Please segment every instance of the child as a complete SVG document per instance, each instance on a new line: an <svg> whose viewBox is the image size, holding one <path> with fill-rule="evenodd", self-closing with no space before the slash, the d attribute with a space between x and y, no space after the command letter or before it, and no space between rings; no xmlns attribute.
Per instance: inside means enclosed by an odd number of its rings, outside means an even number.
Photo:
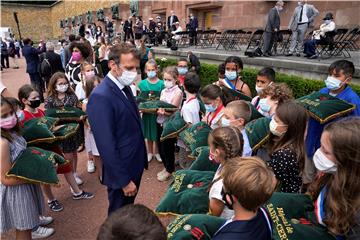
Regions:
<svg viewBox="0 0 360 240"><path fill-rule="evenodd" d="M221 87L211 84L206 86L205 86L200 93L201 97L206 109L206 113L202 121L206 122L212 129L214 129L221 126L221 119L223 115L224 111L224 106L228 101L225 96L224 92Z"/></svg>
<svg viewBox="0 0 360 240"><path fill-rule="evenodd" d="M276 187L276 180L273 173L260 158L252 157L236 157L238 158L229 159L222 169L223 183L223 198L226 204L229 208L233 208L235 213L232 219L228 220L214 235L213 240L237 239L272 240L272 227L268 216L266 212L261 206L269 200Z"/></svg>
<svg viewBox="0 0 360 240"><path fill-rule="evenodd" d="M95 172L95 165L96 167L99 180L102 181L102 162L99 154L91 128L88 122L88 120L86 120L85 125L85 143L86 149L91 160L88 161L88 171L93 169L94 171L91 172ZM92 91L96 86L100 84L101 80L98 76L94 76L86 79L85 84L85 90L86 98L83 100L82 109L85 113L89 97Z"/></svg>
<svg viewBox="0 0 360 240"><path fill-rule="evenodd" d="M178 79L180 88L181 87L184 85L185 77L188 72L188 62L186 58L180 58L177 63L177 69L179 74Z"/></svg>
<svg viewBox="0 0 360 240"><path fill-rule="evenodd" d="M74 92L70 86L70 82L64 74L60 72L56 72L51 78L49 82L47 97L45 101L45 108L61 108L67 106L77 107L78 103L78 99ZM76 133L74 136L68 139L61 143L61 147L63 152L66 159L72 162L73 166L74 176L76 181L78 185L81 185L83 182L76 173L77 169L77 149L81 143L81 138L79 133Z"/></svg>
<svg viewBox="0 0 360 240"><path fill-rule="evenodd" d="M220 164L216 172L212 183L210 187L209 196L209 209L212 215L222 217L226 219L231 219L234 213L233 211L226 206L222 198L221 192L223 187L222 173L223 167L226 163L228 159L234 158L242 155L243 145L243 140L242 135L239 129L235 127L223 127L215 129L211 132L208 138L208 141L210 149L209 158L210 160Z"/></svg>
<svg viewBox="0 0 360 240"><path fill-rule="evenodd" d="M319 93L329 94L356 106L355 110L348 115L350 116L360 116L360 98L352 89L348 84L352 79L352 77L355 71L354 65L352 62L345 60L338 60L330 65L328 72L329 75L325 81L326 87L321 89ZM308 124L308 129L306 139L306 147L307 157L311 160L314 154L316 150L320 147L320 139L324 126L324 125L313 119L311 117ZM307 162L305 164L310 166L305 168L306 179L306 183L312 182L314 171L312 171L313 164L312 161Z"/></svg>
<svg viewBox="0 0 360 240"><path fill-rule="evenodd" d="M268 143L267 148L270 158L268 164L273 170L277 179L279 180L281 187L281 192L294 193L300 193L302 182L302 178L301 174L304 168L305 155L304 144L305 134L308 117L305 109L294 101L290 101L284 103L277 107L276 111L269 125L271 134Z"/></svg>
<svg viewBox="0 0 360 240"><path fill-rule="evenodd" d="M105 221L100 228L97 240L123 239L130 240L138 240L142 239L147 240L166 240L167 238L165 229L156 215L150 209L143 205L137 204L130 204L123 207L112 214Z"/></svg>
<svg viewBox="0 0 360 240"><path fill-rule="evenodd" d="M6 173L10 170L16 159L22 151L26 149L26 141L20 134L20 128L16 114L13 106L8 99L1 97L1 118L0 122L1 130L1 162L0 166L1 174L1 181L0 185L1 193L1 219L0 224L2 233L14 228L16 229L16 239L32 239L32 229L34 229L34 237L48 237L54 233L54 229L50 228L44 228L38 225L46 225L52 222L52 218L38 218L44 214L44 203L40 185L36 184L31 184L18 178L6 177Z"/></svg>
<svg viewBox="0 0 360 240"><path fill-rule="evenodd" d="M221 124L223 127L230 126L236 127L240 129L243 136L244 143L243 148L242 156L251 156L252 154L252 150L250 146L248 137L244 128L247 123L249 122L251 115L251 110L249 105L250 104L245 101L241 100L238 100L228 103L224 110L224 114L222 119Z"/></svg>
<svg viewBox="0 0 360 240"><path fill-rule="evenodd" d="M157 126L156 121L157 115L155 114L143 113L142 117L143 123L144 132L144 136L147 141L148 161L150 162L155 155L156 161L162 162L160 155L158 152L157 141L158 138L157 133ZM160 96L161 91L164 89L164 81L159 79L157 76L157 72L158 68L155 60L149 60L145 65L145 71L148 77L148 78L141 81L138 85L141 92L145 91L149 91L153 97Z"/></svg>
<svg viewBox="0 0 360 240"><path fill-rule="evenodd" d="M255 88L258 95L253 98L251 102L255 107L257 107L259 103L260 97L259 95L262 93L265 88L275 82L275 72L272 68L268 67L265 67L260 70L257 75Z"/></svg>
<svg viewBox="0 0 360 240"><path fill-rule="evenodd" d="M360 157L360 117L343 119L329 124L325 127L321 137L321 146L315 153L313 159L316 167L320 172L317 180L310 185L309 190L315 202L315 213L318 221L321 225L326 226L329 232L336 235L336 239L358 239L360 231L360 200L360 165L359 161Z"/></svg>
<svg viewBox="0 0 360 240"><path fill-rule="evenodd" d="M200 122L200 105L197 96L199 90L201 85L199 76L194 72L188 72L184 80L184 87L186 99L183 104L181 110L181 115L186 123L191 124L195 124ZM188 154L186 153L187 148L182 140L179 139L177 143L179 147L179 163L182 168L188 168L189 162L187 158Z"/></svg>
<svg viewBox="0 0 360 240"><path fill-rule="evenodd" d="M234 56L229 56L225 61L225 78L223 81L219 81L219 86L224 86L231 89L240 91L241 92L250 97L252 96L251 91L247 84L241 80L241 78L239 75L243 68L243 63L241 59L241 58Z"/></svg>
<svg viewBox="0 0 360 240"><path fill-rule="evenodd" d="M85 61L85 62L82 63L80 67L81 72L80 73L81 77L81 81L80 83L76 85L75 92L76 95L79 101L81 101L86 98L85 93L85 85L86 79L89 79L95 76L96 74L94 66L90 63Z"/></svg>
<svg viewBox="0 0 360 240"><path fill-rule="evenodd" d="M260 95L259 94L260 99L256 108L262 115L269 118L272 117L275 112L277 107L284 102L293 99L292 91L286 84L282 83L275 84L275 83L268 86L262 91Z"/></svg>
<svg viewBox="0 0 360 240"><path fill-rule="evenodd" d="M161 93L160 100L164 101L180 108L182 97L182 92L176 83L177 82L178 74L176 67L168 67L163 70L163 74L165 89ZM164 169L156 175L159 181L165 181L169 179L175 170L175 148L176 138L170 138L159 143L159 147L160 155L164 165ZM159 109L157 113L158 113L157 122L159 124L158 131L158 137L160 137L162 130L162 125L164 122L172 113L165 112L164 109Z"/></svg>
<svg viewBox="0 0 360 240"><path fill-rule="evenodd" d="M22 126L25 122L35 118L40 118L45 116L44 111L39 108L39 98L40 100L39 93L30 85L23 85L18 92L18 97L21 102L23 108L24 116L24 120L21 122ZM57 173L60 174L60 173L64 174L66 180L73 190L74 194L82 197L77 197L76 200L81 199L87 196L87 198L92 198L93 195L90 193L86 193L82 195L78 195L82 192L76 183L76 181L73 174L71 165L65 165L57 167ZM45 194L48 199L48 205L51 210L57 212L62 211L63 207L55 197L50 186L48 185L42 185ZM59 155L63 155L60 149L56 148L48 149L49 151L53 151L59 154Z"/></svg>

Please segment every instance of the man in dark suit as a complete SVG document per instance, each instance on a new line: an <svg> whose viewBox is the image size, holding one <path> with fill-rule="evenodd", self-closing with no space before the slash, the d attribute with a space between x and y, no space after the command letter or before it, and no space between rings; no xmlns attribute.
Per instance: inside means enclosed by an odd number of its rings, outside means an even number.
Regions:
<svg viewBox="0 0 360 240"><path fill-rule="evenodd" d="M31 45L33 44L31 39L28 38L23 40L24 46L22 50L22 53L26 60L26 72L29 74L31 83L37 90L39 92L41 100L43 101L44 82L41 78L39 71L39 65L40 63L39 58L39 54L43 52L45 50L43 49L36 49Z"/></svg>
<svg viewBox="0 0 360 240"><path fill-rule="evenodd" d="M139 112L133 95L129 86L134 82L137 76L137 68L139 65L140 57L135 49L125 43L111 48L109 55L109 63L110 71L99 86L95 88L90 97L87 109L88 118L94 135L97 146L103 162L103 183L108 187L109 214L125 205L133 203L139 188L142 175L144 168L147 168L147 155Z"/></svg>
<svg viewBox="0 0 360 240"><path fill-rule="evenodd" d="M171 14L168 18L167 24L168 26L168 31L174 31L176 30L175 23L178 22L179 22L179 20L177 16L176 16L174 11L172 10L171 9Z"/></svg>
<svg viewBox="0 0 360 240"><path fill-rule="evenodd" d="M197 74L200 74L200 69L201 65L199 60L197 56L195 55L190 51L189 50L187 54L188 56L188 60L190 63L190 67L194 72L195 70Z"/></svg>
<svg viewBox="0 0 360 240"><path fill-rule="evenodd" d="M191 13L189 17L190 21L189 22L189 33L190 41L190 45L197 45L197 35L198 23L198 19Z"/></svg>
<svg viewBox="0 0 360 240"><path fill-rule="evenodd" d="M128 16L130 17L124 22L123 31L125 32L124 41L125 42L130 40L130 38L134 40L133 32L132 27L133 29L132 24L132 16Z"/></svg>
<svg viewBox="0 0 360 240"><path fill-rule="evenodd" d="M47 41L46 46L47 51L39 56L40 58L40 64L46 59L48 62L49 68L50 66L48 73L42 72L41 71L39 72L47 85L52 75L57 72L64 72L64 68L63 68L60 55L54 52L54 48L55 48L54 44L52 42L48 42Z"/></svg>
<svg viewBox="0 0 360 240"><path fill-rule="evenodd" d="M280 0L281 1L277 1L275 7L273 7L270 11L268 15L267 23L265 28L264 37L263 56L268 57L272 55L271 52L272 47L276 37L280 28L280 19L279 12L283 10L284 2Z"/></svg>

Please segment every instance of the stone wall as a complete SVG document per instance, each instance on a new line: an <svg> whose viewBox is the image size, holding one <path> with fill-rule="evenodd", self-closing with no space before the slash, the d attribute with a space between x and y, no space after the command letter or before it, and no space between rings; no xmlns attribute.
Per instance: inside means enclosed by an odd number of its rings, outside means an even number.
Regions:
<svg viewBox="0 0 360 240"><path fill-rule="evenodd" d="M200 29L205 29L205 17L210 11L211 15L212 28L220 31L230 28L255 28L264 27L266 22L268 12L274 5L275 1L224 1L214 0L202 1L198 0L190 1L185 0L161 1L150 0L139 2L140 14L147 23L149 17L155 18L159 13L163 18L164 22L166 17L170 15L170 11L174 10L179 18L183 29L188 21L187 17L191 11L198 17ZM60 20L65 18L84 14L88 11L94 11L93 14L96 20L95 11L103 7L106 16L111 16L110 7L115 4L120 3L120 15L124 21L129 15L129 0L113 1L115 0L90 0L84 1L64 0L50 7L38 6L34 7L12 4L7 4L1 3L1 26L12 27L13 31L17 34L17 30L13 15L14 11L18 12L20 27L23 37L32 36L36 41L42 37L49 38L57 38L63 36L63 29L60 28ZM316 20L315 25L320 25L322 17L328 12L332 12L335 17L335 21L338 26L342 26L351 27L360 23L360 1L311 1L320 12L320 16ZM284 10L281 14L281 28L286 29L293 11L297 4L297 1L286 1ZM120 21L115 21L117 28L120 26ZM104 23L94 22L103 26Z"/></svg>

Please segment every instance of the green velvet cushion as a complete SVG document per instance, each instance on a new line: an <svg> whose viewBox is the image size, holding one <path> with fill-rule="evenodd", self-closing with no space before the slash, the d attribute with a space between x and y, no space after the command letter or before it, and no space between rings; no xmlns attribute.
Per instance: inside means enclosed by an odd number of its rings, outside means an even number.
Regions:
<svg viewBox="0 0 360 240"><path fill-rule="evenodd" d="M46 109L45 114L46 116L59 118L62 121L80 121L80 117L85 115L87 114L80 109L75 107L70 106L66 106L61 109L57 108L52 108Z"/></svg>
<svg viewBox="0 0 360 240"><path fill-rule="evenodd" d="M159 204L156 209L156 212L162 214L176 214L199 213L209 213L208 205L209 199L207 190L209 185L212 181L215 172L204 171L188 170L180 170L174 173L174 180L170 185L165 195L161 200Z"/></svg>
<svg viewBox="0 0 360 240"><path fill-rule="evenodd" d="M167 226L167 236L168 240L210 240L220 227L224 224L226 220L222 218L204 214L188 214L179 216L172 222Z"/></svg>
<svg viewBox="0 0 360 240"><path fill-rule="evenodd" d="M42 118L34 118L29 120L24 123L24 126L22 130L22 134L24 138L27 142L28 144L46 142L52 142L56 140L56 139L51 130L55 125L58 121L60 119L49 117L44 117Z"/></svg>
<svg viewBox="0 0 360 240"><path fill-rule="evenodd" d="M216 164L210 161L209 158L209 152L210 150L208 146L202 146L204 147L200 147L195 150L195 154L197 157L190 167L190 170L209 171L216 172L216 171L218 168L219 164Z"/></svg>
<svg viewBox="0 0 360 240"><path fill-rule="evenodd" d="M286 239L297 240L334 240L335 238L327 232L326 228L317 223L314 211L314 206L310 196L304 194L282 193L274 192L270 200L265 205L273 224L273 239L278 240ZM309 224L304 224L306 222Z"/></svg>
<svg viewBox="0 0 360 240"><path fill-rule="evenodd" d="M242 100L249 101L249 102L253 99L249 97L243 93L237 90L229 89L231 88L226 88L225 92L226 91L227 91L235 98L232 100Z"/></svg>
<svg viewBox="0 0 360 240"><path fill-rule="evenodd" d="M208 144L208 136L211 130L211 128L204 122L199 122L186 129L179 134L179 136L184 142L191 150L191 151L194 156L195 149L202 146L207 146Z"/></svg>
<svg viewBox="0 0 360 240"><path fill-rule="evenodd" d="M249 140L249 144L252 150L254 151L261 147L268 139L270 134L269 125L269 124L271 120L272 119L264 117L262 118L256 119L250 122L245 125L245 130Z"/></svg>
<svg viewBox="0 0 360 240"><path fill-rule="evenodd" d="M58 181L56 170L56 165L61 165L67 162L59 155L53 152L47 151L39 148L33 147L28 147L18 156L15 162L9 171L9 172L5 175L15 177L34 183L53 184L57 184L59 180Z"/></svg>
<svg viewBox="0 0 360 240"><path fill-rule="evenodd" d="M159 108L162 108L169 112L174 112L178 110L178 107L160 100L148 100L150 101L141 102L139 105L139 109L141 112L148 113L156 113Z"/></svg>
<svg viewBox="0 0 360 240"><path fill-rule="evenodd" d="M149 100L159 100L160 98L160 96L161 92L157 91L143 91L141 92L140 92L138 96L137 95L136 99L138 103L145 102Z"/></svg>
<svg viewBox="0 0 360 240"><path fill-rule="evenodd" d="M340 99L331 96L327 94L323 94L318 92L314 92L314 93L307 95L295 100L299 103L307 110L311 117L315 119L321 123L325 123L332 119L345 115L353 111L356 106Z"/></svg>
<svg viewBox="0 0 360 240"><path fill-rule="evenodd" d="M180 111L178 111L175 113L166 120L163 124L163 129L160 141L163 141L168 138L173 138L177 137L180 132L184 130L188 126L187 124L182 117Z"/></svg>

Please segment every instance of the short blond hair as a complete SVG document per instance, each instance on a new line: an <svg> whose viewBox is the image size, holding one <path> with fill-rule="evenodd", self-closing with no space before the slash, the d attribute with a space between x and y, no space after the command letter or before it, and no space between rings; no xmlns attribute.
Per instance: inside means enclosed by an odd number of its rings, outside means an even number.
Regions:
<svg viewBox="0 0 360 240"><path fill-rule="evenodd" d="M237 157L228 160L224 165L222 173L224 187L226 191L237 198L242 207L250 211L255 211L270 198L276 187L276 179L272 170L268 167L264 161L257 157Z"/></svg>
<svg viewBox="0 0 360 240"><path fill-rule="evenodd" d="M229 109L235 118L236 119L243 118L245 122L245 124L250 121L251 115L251 109L248 102L247 102L243 100L236 100L231 102L226 105L226 109Z"/></svg>

